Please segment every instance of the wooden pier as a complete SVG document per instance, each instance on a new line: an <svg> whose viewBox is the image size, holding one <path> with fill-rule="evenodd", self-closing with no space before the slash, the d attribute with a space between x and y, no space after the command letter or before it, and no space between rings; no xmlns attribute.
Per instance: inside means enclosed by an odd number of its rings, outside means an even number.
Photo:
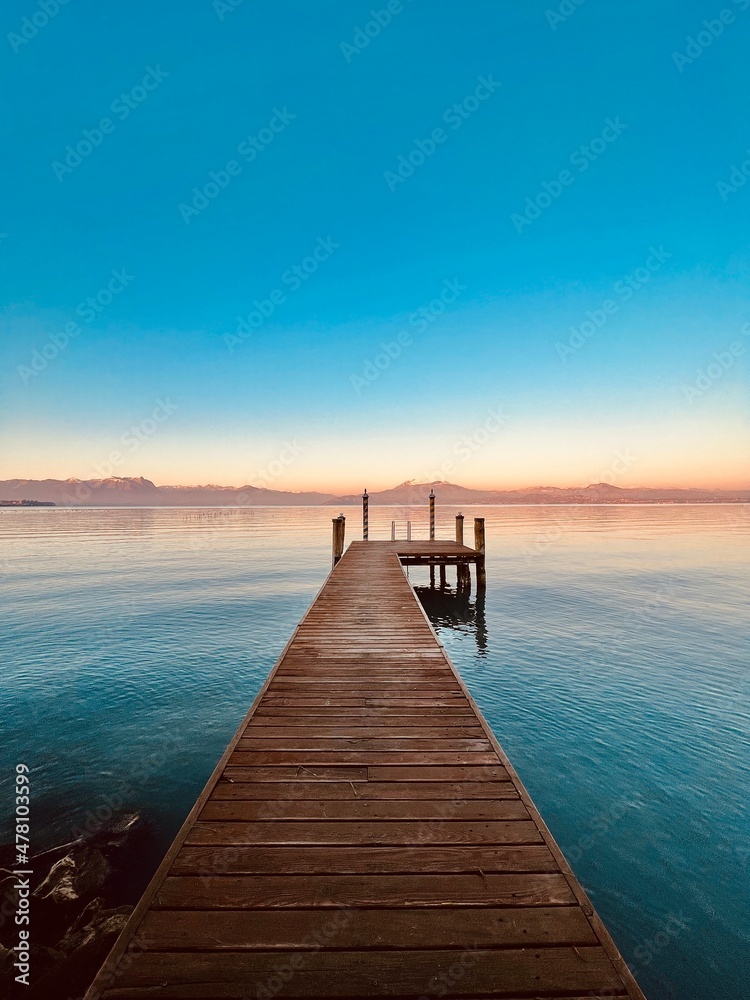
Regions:
<svg viewBox="0 0 750 1000"><path fill-rule="evenodd" d="M478 553L457 543L356 541L345 551L288 643L86 997L110 1000L321 997L468 998L644 998L641 992L434 633L406 577L402 563L465 564Z"/></svg>

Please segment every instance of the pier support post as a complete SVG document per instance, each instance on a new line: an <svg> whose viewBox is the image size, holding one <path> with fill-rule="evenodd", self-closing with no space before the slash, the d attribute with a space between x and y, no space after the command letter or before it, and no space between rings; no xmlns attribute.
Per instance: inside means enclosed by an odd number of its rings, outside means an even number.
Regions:
<svg viewBox="0 0 750 1000"><path fill-rule="evenodd" d="M439 568L440 572L440 585L441 589L445 589L447 583L446 576L446 564L441 564Z"/></svg>
<svg viewBox="0 0 750 1000"><path fill-rule="evenodd" d="M431 541L435 541L435 496L434 491L432 488L429 497L429 512L430 516L429 537Z"/></svg>
<svg viewBox="0 0 750 1000"><path fill-rule="evenodd" d="M336 518L332 519L333 531L332 558L332 565L334 568L342 556L344 549L345 527L345 518L342 513Z"/></svg>
<svg viewBox="0 0 750 1000"><path fill-rule="evenodd" d="M471 583L470 570L468 565L464 563L458 563L456 571L456 576L457 590L462 591L470 591L471 587ZM464 515L460 513L456 515L456 542L462 546L464 543Z"/></svg>
<svg viewBox="0 0 750 1000"><path fill-rule="evenodd" d="M363 508L363 540L369 540L369 498L365 487L362 498Z"/></svg>
<svg viewBox="0 0 750 1000"><path fill-rule="evenodd" d="M478 590L483 590L486 586L485 551L485 518L474 518L475 550L481 554L477 561L477 586Z"/></svg>

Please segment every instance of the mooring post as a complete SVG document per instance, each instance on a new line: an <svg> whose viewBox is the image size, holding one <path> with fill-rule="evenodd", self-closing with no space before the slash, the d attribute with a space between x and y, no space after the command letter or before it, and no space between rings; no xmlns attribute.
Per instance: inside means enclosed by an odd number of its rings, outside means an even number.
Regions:
<svg viewBox="0 0 750 1000"><path fill-rule="evenodd" d="M474 518L475 550L481 554L477 561L477 584L478 590L486 588L485 549L485 518Z"/></svg>
<svg viewBox="0 0 750 1000"><path fill-rule="evenodd" d="M363 506L363 540L369 540L369 513L368 509L369 505L369 498L365 487L362 498Z"/></svg>
<svg viewBox="0 0 750 1000"><path fill-rule="evenodd" d="M345 518L342 513L336 518L332 519L333 531L333 541L332 564L334 568L342 556L344 549L345 527Z"/></svg>
<svg viewBox="0 0 750 1000"><path fill-rule="evenodd" d="M434 491L432 488L429 497L430 525L430 534L429 536L431 541L435 541L435 496Z"/></svg>
<svg viewBox="0 0 750 1000"><path fill-rule="evenodd" d="M457 590L470 590L471 584L469 567L464 563L458 563L456 575ZM464 543L464 515L460 513L456 515L456 542L462 546Z"/></svg>
<svg viewBox="0 0 750 1000"><path fill-rule="evenodd" d="M396 522L392 520L391 525L391 540L395 542L396 536Z"/></svg>
<svg viewBox="0 0 750 1000"><path fill-rule="evenodd" d="M411 542L412 534L412 523L411 521L407 521L407 540Z"/></svg>

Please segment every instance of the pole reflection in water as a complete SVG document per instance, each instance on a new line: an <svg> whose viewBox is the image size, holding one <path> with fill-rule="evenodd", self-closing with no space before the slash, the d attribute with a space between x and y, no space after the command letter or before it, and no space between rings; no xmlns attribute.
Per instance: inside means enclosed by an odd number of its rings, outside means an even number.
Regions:
<svg viewBox="0 0 750 1000"><path fill-rule="evenodd" d="M488 647L488 637L485 610L485 593L480 591L472 601L470 592L464 590L458 591L447 588L437 588L430 586L415 586L415 591L432 625L438 633L445 629L449 629L474 636L479 654L486 655Z"/></svg>

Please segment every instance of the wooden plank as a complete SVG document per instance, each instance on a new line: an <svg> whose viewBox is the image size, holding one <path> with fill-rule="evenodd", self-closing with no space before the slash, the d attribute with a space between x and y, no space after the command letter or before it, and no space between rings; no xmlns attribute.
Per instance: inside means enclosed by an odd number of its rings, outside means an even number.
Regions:
<svg viewBox="0 0 750 1000"><path fill-rule="evenodd" d="M440 707L453 708L457 711L465 712L468 704L463 696L458 692L451 696L443 694L438 698L404 698L398 699L373 696L367 696L364 701L368 707L382 707L391 709L402 708L436 708Z"/></svg>
<svg viewBox="0 0 750 1000"><path fill-rule="evenodd" d="M252 735L243 736L237 747L238 752L271 750L317 750L400 751L490 751L490 743L485 739L465 739L445 737L426 739L411 737L378 736L373 738L357 737L328 738L311 735L307 730L305 735L299 737L289 736L278 738L265 738Z"/></svg>
<svg viewBox="0 0 750 1000"><path fill-rule="evenodd" d="M438 765L443 764L490 765L499 763L494 751L489 752L471 751L431 751L317 750L269 750L242 752L233 752L228 766L265 766L271 764L282 764L312 767L321 765L342 764L375 765L422 764Z"/></svg>
<svg viewBox="0 0 750 1000"><path fill-rule="evenodd" d="M395 766L389 765L369 765L367 769L369 781L429 781L472 782L505 781L509 780L508 770L502 765L494 761L492 765L466 766L442 765L444 766L416 765Z"/></svg>
<svg viewBox="0 0 750 1000"><path fill-rule="evenodd" d="M159 1000L205 1000L209 998L243 999L282 981L284 997L312 997L433 996L448 976L465 995L506 998L519 994L538 998L541 983L545 993L615 994L622 984L601 947L562 947L492 950L332 951L322 949L304 954L303 960L290 965L287 982L279 979L279 955L274 952L144 952L132 955L126 983L120 982L105 994L111 1000L135 1000L154 995L153 985L159 984ZM502 962L502 976L498 976L499 954Z"/></svg>
<svg viewBox="0 0 750 1000"><path fill-rule="evenodd" d="M437 847L422 844L410 847L323 846L241 846L225 847L184 846L173 865L172 875L236 874L301 874L330 875L333 868L337 874L380 873L417 874L427 872L446 874L535 872L540 873L558 872L557 864L545 845L476 846L470 845Z"/></svg>
<svg viewBox="0 0 750 1000"><path fill-rule="evenodd" d="M360 739L439 740L446 738L451 739L485 739L484 731L478 725L465 723L458 726L436 727L392 726L388 724L378 726L348 725L315 725L311 726L289 725L274 726L264 725L250 725L245 732L245 738L283 740L290 739Z"/></svg>
<svg viewBox="0 0 750 1000"><path fill-rule="evenodd" d="M422 844L527 844L541 843L542 839L534 824L520 820L504 821L463 821L441 822L419 821L311 821L302 823L291 821L259 822L195 822L188 836L187 843L208 845L291 844L413 845Z"/></svg>
<svg viewBox="0 0 750 1000"><path fill-rule="evenodd" d="M241 772L237 780L247 780L255 782L297 782L301 780L308 782L365 782L369 779L367 766L337 765L307 766L289 765L246 767L239 768L228 765L223 772L222 781L232 780L235 772Z"/></svg>
<svg viewBox="0 0 750 1000"><path fill-rule="evenodd" d="M367 720L367 724L392 724L397 726L409 724L400 720L411 720L411 724L420 724L417 720L424 720L426 724L438 725L448 724L453 720L473 722L477 719L469 710L458 707L442 708L425 708L417 709L397 704L386 708L373 706L352 708L342 712L340 706L336 707L275 707L264 701L263 705L256 713L253 724L257 725L275 719L297 718L311 724L321 721L325 724L332 719L353 720Z"/></svg>
<svg viewBox="0 0 750 1000"><path fill-rule="evenodd" d="M154 899L154 907L170 909L213 909L338 908L494 906L515 907L574 905L575 899L567 882L561 874L485 874L471 875L454 874L406 875L332 875L322 880L316 876L266 876L204 875L200 877L168 876Z"/></svg>
<svg viewBox="0 0 750 1000"><path fill-rule="evenodd" d="M317 802L333 800L355 801L370 800L479 800L495 801L520 798L512 782L404 782L328 781L322 789L320 781L290 780L284 782L256 781L252 768L227 768L224 772L224 780L216 787L211 801L230 800L312 800Z"/></svg>
<svg viewBox="0 0 750 1000"><path fill-rule="evenodd" d="M475 719L469 715L453 715L441 716L433 714L417 715L373 715L351 716L339 714L335 716L312 715L308 717L297 715L288 716L263 713L254 719L252 725L247 728L246 733L273 728L283 728L287 733L289 729L304 728L310 732L318 732L322 735L332 735L319 730L334 729L334 735L343 730L356 730L355 735L368 735L358 731L362 729L373 729L377 728L381 731L390 727L398 736L416 730L418 735L426 736L441 735L448 730L459 729L467 729L473 732L484 732ZM432 730L425 733L425 729Z"/></svg>
<svg viewBox="0 0 750 1000"><path fill-rule="evenodd" d="M151 911L143 926L142 939L145 950L233 951L316 950L324 939L327 947L354 949L383 948L395 949L436 948L464 948L469 941L477 948L564 945L597 945L597 940L587 920L577 907L530 907L525 910L501 908L350 910L335 924L335 931L326 940L321 930L331 915L312 910Z"/></svg>
<svg viewBox="0 0 750 1000"><path fill-rule="evenodd" d="M213 799L205 806L199 819L206 822L300 820L311 819L350 820L429 820L446 821L469 820L515 820L528 819L529 813L518 797L514 800L405 800L393 801L371 800L327 801L298 800L250 801L241 799L242 785L233 787L236 796L219 800Z"/></svg>

